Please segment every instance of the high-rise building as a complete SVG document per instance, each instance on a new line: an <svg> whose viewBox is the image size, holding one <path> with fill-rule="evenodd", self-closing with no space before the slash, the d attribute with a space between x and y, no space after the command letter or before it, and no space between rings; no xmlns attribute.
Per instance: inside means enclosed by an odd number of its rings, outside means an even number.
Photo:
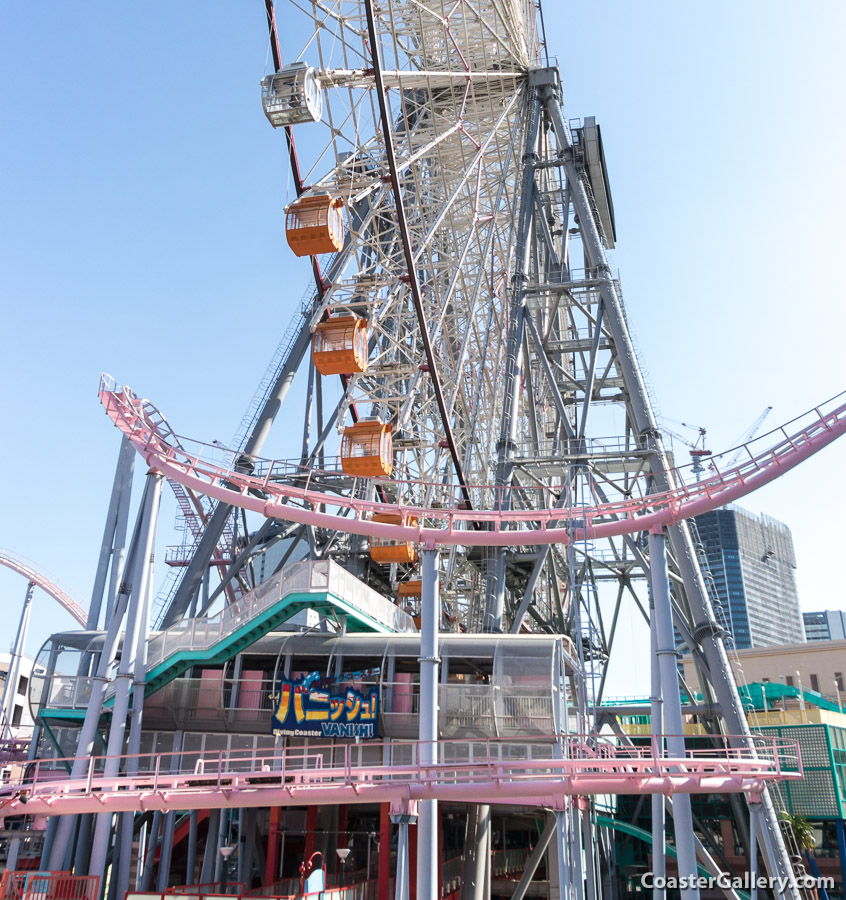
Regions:
<svg viewBox="0 0 846 900"><path fill-rule="evenodd" d="M8 711L9 721L9 725L13 730L13 736L19 736L19 729L26 729L26 737L33 725L28 700L28 691L34 663L31 658L25 656L21 658L17 682L11 699L7 699L8 710L0 710L0 733L2 733L4 723L4 714ZM0 696L4 694L6 682L9 670L12 666L12 658L8 652L0 653ZM43 674L43 670L39 667L36 672Z"/></svg>
<svg viewBox="0 0 846 900"><path fill-rule="evenodd" d="M737 649L802 642L805 637L795 578L796 563L791 532L786 525L764 514L756 515L739 507L731 505L696 517L696 524L726 623L732 634Z"/></svg>
<svg viewBox="0 0 846 900"><path fill-rule="evenodd" d="M828 610L816 612L804 612L803 616L806 639L808 641L841 640L846 639L846 612L839 610Z"/></svg>

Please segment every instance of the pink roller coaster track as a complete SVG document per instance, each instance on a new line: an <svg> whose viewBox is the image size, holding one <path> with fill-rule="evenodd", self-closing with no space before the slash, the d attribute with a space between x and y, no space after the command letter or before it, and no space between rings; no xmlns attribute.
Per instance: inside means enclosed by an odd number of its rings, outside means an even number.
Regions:
<svg viewBox="0 0 846 900"><path fill-rule="evenodd" d="M35 569L33 563L4 549L0 549L0 564L9 568L26 578L31 583L36 585L52 597L74 617L84 629L86 625L87 618L84 610L53 582Z"/></svg>
<svg viewBox="0 0 846 900"><path fill-rule="evenodd" d="M552 746L499 740L438 742L438 763L414 762L375 766L359 763L360 746L336 746L334 758L312 748L286 748L263 752L229 751L200 755L164 754L134 758L141 774L103 776L104 757L86 758L87 773L79 778L57 777L56 760L30 766L24 783L0 789L0 800L25 790L26 813L54 815L100 812L384 802L402 805L425 799L561 807L568 796L601 794L761 792L768 782L802 778L802 768L796 741L758 738L756 746L730 747L727 737L718 748L690 750L681 758L662 757L657 742L644 746L618 746L610 740L591 747L575 739L565 743L565 759L535 758L551 756ZM368 744L393 759L420 759L419 742L393 742L384 745ZM19 798L8 803L7 814L15 814L22 807Z"/></svg>
<svg viewBox="0 0 846 900"><path fill-rule="evenodd" d="M496 546L565 544L575 540L601 538L661 528L727 504L776 479L846 432L846 392L797 420L744 447L748 459L722 473L719 469L720 456L713 458L712 470L704 480L686 483L678 469L668 474L674 489L575 509L557 508L552 490L537 488L535 508L519 508L522 504L512 503L507 511L499 510L500 489L476 485L473 489L484 499L480 509L469 510L441 485L389 481L392 491L412 497L428 492L440 505L419 506L399 500L394 503L364 500L331 492L324 486L340 472L308 469L278 461L250 458L250 472L236 471L237 454L183 439L176 442L170 429L148 415L146 404L127 387L118 390L110 378L104 375L100 391L101 402L112 421L125 434L152 469L177 482L229 504L275 518L347 532L433 545ZM418 520L418 525L375 522L369 516L376 513L391 513ZM765 437L776 442L762 451L756 450ZM189 453L185 444L199 448Z"/></svg>

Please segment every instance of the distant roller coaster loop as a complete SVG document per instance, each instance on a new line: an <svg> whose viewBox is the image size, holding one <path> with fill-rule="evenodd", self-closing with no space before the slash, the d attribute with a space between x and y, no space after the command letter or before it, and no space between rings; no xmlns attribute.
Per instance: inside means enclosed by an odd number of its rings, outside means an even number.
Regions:
<svg viewBox="0 0 846 900"><path fill-rule="evenodd" d="M149 415L148 408L128 387L118 388L108 375L101 380L100 399L108 415L153 470L220 501L273 518L344 532L431 545L498 546L565 544L575 541L652 531L701 514L741 498L784 474L846 432L846 391L803 416L745 446L747 460L720 473L718 455L712 458L713 469L704 480L685 483L678 468L669 473L674 489L573 509L556 507L553 490L538 487L539 508L497 509L498 489L481 485L471 488L489 501L475 510L463 507L451 486L384 482L398 489L439 491L437 505L374 501L331 493L321 485L341 473L303 468L283 462L240 457L234 452L180 438L178 442L167 424ZM404 525L371 520L371 514L399 514ZM777 436L774 444L754 453L753 447ZM188 452L185 445L198 445L198 453ZM526 495L527 488L511 488ZM721 456L735 453L735 447Z"/></svg>
<svg viewBox="0 0 846 900"><path fill-rule="evenodd" d="M52 597L76 619L82 627L86 627L87 618L85 612L68 594L35 568L33 563L7 550L0 548L0 564L18 573L36 585Z"/></svg>

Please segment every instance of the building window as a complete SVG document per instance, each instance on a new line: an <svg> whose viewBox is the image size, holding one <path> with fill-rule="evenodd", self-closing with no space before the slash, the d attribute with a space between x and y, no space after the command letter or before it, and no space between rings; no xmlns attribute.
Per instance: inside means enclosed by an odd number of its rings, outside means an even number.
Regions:
<svg viewBox="0 0 846 900"><path fill-rule="evenodd" d="M843 673L839 672L834 672L834 679L838 690L843 692L844 688Z"/></svg>
<svg viewBox="0 0 846 900"><path fill-rule="evenodd" d="M16 727L20 725L22 717L23 707L20 705L15 705L13 715L12 722L12 726Z"/></svg>
<svg viewBox="0 0 846 900"><path fill-rule="evenodd" d="M811 674L810 677L811 689L816 692L819 692L819 685L818 676L815 674Z"/></svg>
<svg viewBox="0 0 846 900"><path fill-rule="evenodd" d="M794 679L792 675L786 675L785 678L785 684L790 687L794 687Z"/></svg>

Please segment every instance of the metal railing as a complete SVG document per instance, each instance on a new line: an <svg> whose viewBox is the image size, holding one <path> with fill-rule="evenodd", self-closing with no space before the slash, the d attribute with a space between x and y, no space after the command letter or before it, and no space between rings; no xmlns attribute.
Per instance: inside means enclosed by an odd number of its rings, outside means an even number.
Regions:
<svg viewBox="0 0 846 900"><path fill-rule="evenodd" d="M131 758L138 767L138 775L101 776L106 757L85 757L86 773L75 779L57 777L55 759L28 765L23 782L0 787L0 800L24 789L28 805L42 799L96 794L99 799L110 792L142 791L148 797L165 790L230 791L296 785L298 792L309 787L353 787L357 792L363 784L394 787L403 783L443 788L495 783L500 791L506 784L530 793L533 783L567 782L568 791L580 778L590 782L619 779L636 786L642 777L656 778L683 775L688 778L726 777L765 781L803 776L798 742L778 737L739 738L711 736L708 747L688 749L683 757L667 757L663 741L657 738L632 745L618 744L614 738L569 739L562 741L563 758L553 758L550 741L494 739L438 741L436 763L420 762L418 741L369 742L316 748L290 747L257 752L250 750L223 750L216 752L138 754L118 757L118 769L123 769ZM67 759L70 769L76 760Z"/></svg>
<svg viewBox="0 0 846 900"><path fill-rule="evenodd" d="M236 602L228 605L214 617L183 620L151 638L148 645L148 671L180 651L207 651L246 625L261 613L290 595L296 593L332 594L351 607L393 631L416 632L412 618L332 560L317 561L302 561L291 564Z"/></svg>
<svg viewBox="0 0 846 900"><path fill-rule="evenodd" d="M94 678L90 676L75 676L53 675L50 681L46 696L45 709L86 709L90 702Z"/></svg>
<svg viewBox="0 0 846 900"><path fill-rule="evenodd" d="M6 870L0 881L0 900L98 900L100 881L99 876L75 876L64 873L52 873Z"/></svg>
<svg viewBox="0 0 846 900"><path fill-rule="evenodd" d="M643 529L645 520L652 526L699 514L738 498L784 473L846 431L846 392L787 424L743 445L743 462L732 464L737 448L710 457L708 476L697 480L686 467L670 467L664 480L672 487L655 494L649 493L655 472L644 471L636 480L628 477L618 485L620 497L579 511L556 509L559 487L502 487L486 485L471 485L471 509L456 486L417 480L367 479L367 484L385 484L387 493L399 499L394 503L360 499L354 481L351 495L341 496L325 491L320 470L305 469L287 485L274 477L281 464L277 461L254 459L252 475L236 468L233 451L222 457L219 448L180 437L178 446L156 430L156 422L147 418L142 404L127 387L120 392L101 390L101 399L110 417L148 461L153 461L167 475L235 505L250 506L240 498L249 491L262 491L269 497L262 504L262 513L270 515L294 501L298 506L296 520L306 524L326 524L327 519L337 519L343 531L343 508L354 511L359 531L370 513L397 513L418 518L419 528L366 522L366 533L407 540L426 540L426 528L433 527L440 542L482 545L501 543L501 530L532 532L532 544L562 541L561 524L592 529L595 536L609 536ZM489 523L493 528L467 529L478 523ZM415 498L428 497L428 507L423 508ZM508 543L520 543L516 533ZM323 505L338 512L319 511Z"/></svg>

